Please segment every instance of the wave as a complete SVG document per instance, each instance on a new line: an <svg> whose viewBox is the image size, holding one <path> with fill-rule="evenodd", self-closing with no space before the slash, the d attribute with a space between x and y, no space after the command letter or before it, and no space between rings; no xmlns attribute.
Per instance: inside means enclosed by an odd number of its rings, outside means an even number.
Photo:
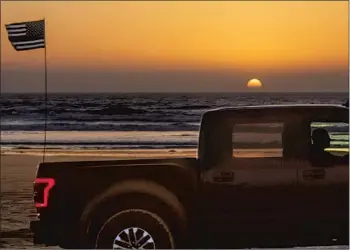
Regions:
<svg viewBox="0 0 350 250"><path fill-rule="evenodd" d="M47 124L46 129L48 131L70 131L74 130L85 131L184 131L182 130L191 131L199 131L199 125L186 123L167 123L149 124L145 123L135 124L121 124L109 122L104 124L98 123L88 123L84 122L80 123L75 122L73 123L57 123L51 122ZM22 124L2 124L1 127L2 131L36 131L45 130L45 126L44 121L30 124L26 123Z"/></svg>
<svg viewBox="0 0 350 250"><path fill-rule="evenodd" d="M89 114L108 115L122 115L139 114L143 114L147 112L146 110L128 107L127 105L121 104L115 104L101 109L99 110L91 110L85 111Z"/></svg>

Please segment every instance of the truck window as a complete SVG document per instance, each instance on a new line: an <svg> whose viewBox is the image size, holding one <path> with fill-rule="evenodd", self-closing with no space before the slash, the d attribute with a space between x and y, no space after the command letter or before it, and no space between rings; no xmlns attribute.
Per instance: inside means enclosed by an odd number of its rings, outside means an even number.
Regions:
<svg viewBox="0 0 350 250"><path fill-rule="evenodd" d="M282 138L283 127L283 123L252 123L248 124L235 124L233 127L232 140L233 158L255 158L278 157L282 157L283 153Z"/></svg>
<svg viewBox="0 0 350 250"><path fill-rule="evenodd" d="M316 137L316 141L313 140L313 136L315 129L321 132L323 131L328 134L330 140L329 145L325 145L324 150L335 156L343 156L349 153L349 124L342 122L327 122L315 121L310 124L311 128L310 129L311 133L310 138L312 147L316 147L319 145L316 145L318 142Z"/></svg>

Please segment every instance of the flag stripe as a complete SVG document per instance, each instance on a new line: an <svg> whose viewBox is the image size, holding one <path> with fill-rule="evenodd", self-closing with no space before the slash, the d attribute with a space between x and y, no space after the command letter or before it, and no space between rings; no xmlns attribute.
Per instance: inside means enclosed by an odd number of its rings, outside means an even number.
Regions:
<svg viewBox="0 0 350 250"><path fill-rule="evenodd" d="M12 42L13 45L22 45L31 44L40 43L44 43L44 39L37 39L39 40L24 41L16 42Z"/></svg>
<svg viewBox="0 0 350 250"><path fill-rule="evenodd" d="M36 38L25 36L12 36L10 37L9 35L9 41L10 39L11 43L15 42L19 42L30 41L41 39L45 39L44 38L43 36L39 37L34 37Z"/></svg>
<svg viewBox="0 0 350 250"><path fill-rule="evenodd" d="M22 23L24 24L12 24L6 25L6 28L25 28L26 26L26 24Z"/></svg>
<svg viewBox="0 0 350 250"><path fill-rule="evenodd" d="M24 48L20 49L16 48L15 47L16 51L25 51L32 50L36 49L45 48L45 46L39 46L41 47L31 48Z"/></svg>
<svg viewBox="0 0 350 250"><path fill-rule="evenodd" d="M9 34L9 37L24 36L26 35L26 33L12 33L14 34Z"/></svg>
<svg viewBox="0 0 350 250"><path fill-rule="evenodd" d="M18 45L14 47L17 47L15 48L19 50L22 49L31 49L35 48L44 47L45 45L45 43L39 43L41 44L27 45Z"/></svg>
<svg viewBox="0 0 350 250"><path fill-rule="evenodd" d="M8 29L8 33L10 34L11 33L21 32L25 32L28 31L24 28L20 28L22 29Z"/></svg>

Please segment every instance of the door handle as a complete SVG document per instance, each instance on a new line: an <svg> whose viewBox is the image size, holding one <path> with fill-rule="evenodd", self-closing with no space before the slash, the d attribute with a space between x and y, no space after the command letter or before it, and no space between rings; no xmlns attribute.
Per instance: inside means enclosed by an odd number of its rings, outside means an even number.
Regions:
<svg viewBox="0 0 350 250"><path fill-rule="evenodd" d="M303 179L308 181L311 180L320 180L325 179L326 172L325 169L309 169L307 170L303 170Z"/></svg>
<svg viewBox="0 0 350 250"><path fill-rule="evenodd" d="M222 171L218 173L213 176L213 178L214 182L218 183L222 183L233 182L234 180L234 172L226 171Z"/></svg>

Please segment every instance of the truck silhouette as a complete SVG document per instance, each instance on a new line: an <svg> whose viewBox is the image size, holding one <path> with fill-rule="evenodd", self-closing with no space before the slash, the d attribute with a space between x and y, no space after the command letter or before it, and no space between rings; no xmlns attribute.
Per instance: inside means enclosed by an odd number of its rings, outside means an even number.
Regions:
<svg viewBox="0 0 350 250"><path fill-rule="evenodd" d="M311 123L340 123L345 125L348 132L349 108L343 105L306 105L270 105L224 108L207 111L202 117L197 158L138 159L105 161L47 162L38 165L34 187L34 199L39 219L31 222L30 227L34 234L34 244L57 245L63 248L145 249L186 248L233 248L256 247L284 247L318 245L349 244L349 165L347 160L321 165L310 160L310 149L314 143L311 138L313 128ZM348 160L347 152L336 151L335 155ZM251 141L252 136L260 133L258 143ZM281 133L280 141L274 137L273 133ZM273 136L270 142L263 136ZM253 153L251 147L260 149Z"/></svg>

